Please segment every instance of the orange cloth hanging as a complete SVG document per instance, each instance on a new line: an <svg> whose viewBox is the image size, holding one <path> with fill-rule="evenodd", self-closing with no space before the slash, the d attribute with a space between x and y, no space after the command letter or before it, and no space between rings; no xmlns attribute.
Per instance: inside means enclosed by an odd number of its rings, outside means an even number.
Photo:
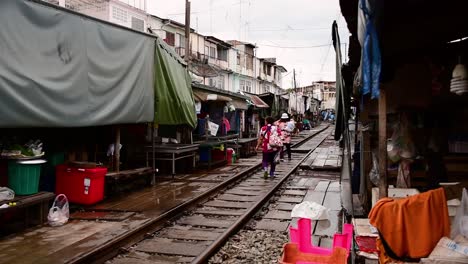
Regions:
<svg viewBox="0 0 468 264"><path fill-rule="evenodd" d="M400 258L407 258L418 259L429 255L442 237L450 235L450 223L444 189L441 188L399 200L384 198L378 201L369 214L370 223L378 229L381 236L396 256ZM382 258L380 263L386 263Z"/></svg>

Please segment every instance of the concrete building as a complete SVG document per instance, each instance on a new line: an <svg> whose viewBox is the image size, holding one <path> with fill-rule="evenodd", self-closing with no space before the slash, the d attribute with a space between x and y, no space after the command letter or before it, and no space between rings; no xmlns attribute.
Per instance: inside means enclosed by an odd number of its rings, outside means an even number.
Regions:
<svg viewBox="0 0 468 264"><path fill-rule="evenodd" d="M146 0L72 0L44 0L47 2L65 7L74 11L103 20L136 30L145 32L147 24Z"/></svg>
<svg viewBox="0 0 468 264"><path fill-rule="evenodd" d="M322 109L335 109L336 99L336 82L334 81L318 81L309 86L301 88L306 93L312 96L312 98L322 101Z"/></svg>
<svg viewBox="0 0 468 264"><path fill-rule="evenodd" d="M282 95L282 77L286 69L276 63L276 58L258 58L255 51L257 47L253 44L236 40L224 41L213 36L205 36L191 29L190 40L190 69L193 80L202 84L228 91L237 93L242 92L254 94L270 94L276 96ZM47 2L65 7L81 13L123 26L159 36L178 53L181 57L185 57L186 52L185 41L185 24L151 15L146 12L147 0L44 0Z"/></svg>

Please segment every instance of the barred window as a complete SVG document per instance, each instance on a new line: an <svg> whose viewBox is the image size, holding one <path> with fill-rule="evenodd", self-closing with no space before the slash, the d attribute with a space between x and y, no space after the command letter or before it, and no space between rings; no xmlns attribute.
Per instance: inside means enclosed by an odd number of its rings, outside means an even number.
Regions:
<svg viewBox="0 0 468 264"><path fill-rule="evenodd" d="M112 9L112 17L117 20L124 23L127 23L127 11L124 10L120 8L114 6Z"/></svg>

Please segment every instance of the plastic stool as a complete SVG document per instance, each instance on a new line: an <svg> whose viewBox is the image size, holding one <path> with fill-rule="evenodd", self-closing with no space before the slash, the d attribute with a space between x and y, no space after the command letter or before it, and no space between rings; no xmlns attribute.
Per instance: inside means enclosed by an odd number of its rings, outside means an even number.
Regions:
<svg viewBox="0 0 468 264"><path fill-rule="evenodd" d="M353 224L345 224L343 227L343 234L335 234L333 238L333 244L331 249L327 248L324 248L312 245L311 238L311 220L306 218L300 218L298 221L298 227L296 228L290 227L290 242L298 244L298 247L301 252L322 255L331 255L335 248L344 248L349 256L353 234Z"/></svg>

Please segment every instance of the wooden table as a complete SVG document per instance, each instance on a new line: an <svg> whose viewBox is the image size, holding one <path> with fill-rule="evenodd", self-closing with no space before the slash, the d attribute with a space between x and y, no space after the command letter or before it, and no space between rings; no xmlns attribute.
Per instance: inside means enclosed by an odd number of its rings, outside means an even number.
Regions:
<svg viewBox="0 0 468 264"><path fill-rule="evenodd" d="M240 152L240 156L243 157L247 157L252 156L257 154L256 149L256 147L258 140L257 138L242 138L237 141L240 146L241 144Z"/></svg>
<svg viewBox="0 0 468 264"><path fill-rule="evenodd" d="M193 161L193 169L195 166L195 155L199 148L199 144L161 144L155 146L155 160L167 161L171 161L172 165L172 176L175 177L175 165L176 161L185 158L192 157ZM149 168L149 153L152 153L152 146L146 146L146 164ZM160 156L156 155L160 153Z"/></svg>
<svg viewBox="0 0 468 264"><path fill-rule="evenodd" d="M217 140L208 141L200 142L200 143L199 147L200 151L206 150L208 155L207 160L206 162L200 162L201 166L202 165L206 164L210 170L212 166L218 164L223 163L227 161L227 143L232 142L234 142L234 140L223 140L219 139ZM216 146L220 146L222 145L226 145L224 148L224 159L219 161L213 161L212 158L212 151Z"/></svg>
<svg viewBox="0 0 468 264"><path fill-rule="evenodd" d="M16 203L16 206L11 206L7 208L0 209L0 215L7 213L12 212L19 209L24 209L25 211L24 228L28 228L32 221L30 220L35 220L34 224L42 225L47 221L47 217L49 209L49 205L54 198L56 194L48 192L40 192L35 194L24 196L16 196L13 200L5 201L0 201L0 205L5 204L12 202Z"/></svg>

